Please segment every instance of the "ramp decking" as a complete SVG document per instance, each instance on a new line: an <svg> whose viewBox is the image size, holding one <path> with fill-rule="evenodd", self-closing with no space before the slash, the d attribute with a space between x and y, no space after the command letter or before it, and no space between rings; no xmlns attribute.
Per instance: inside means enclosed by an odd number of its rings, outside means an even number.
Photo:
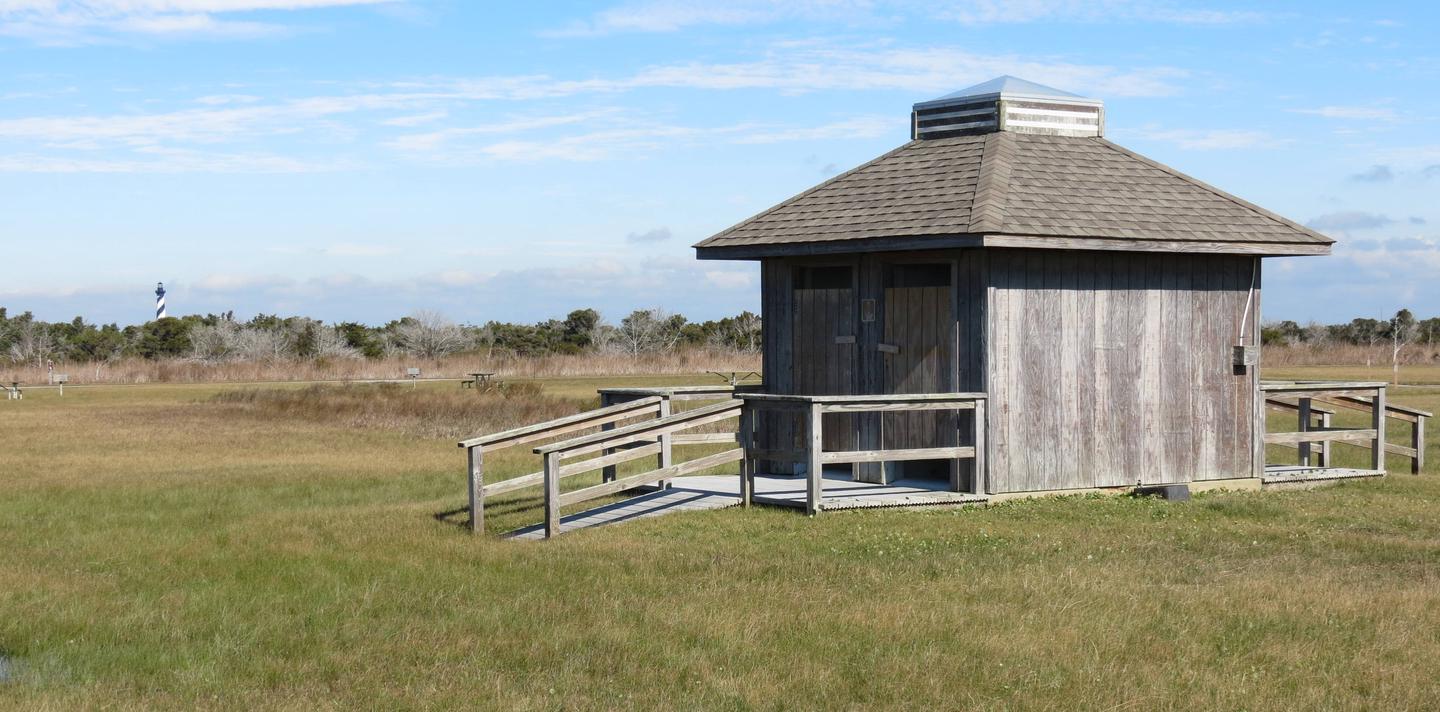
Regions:
<svg viewBox="0 0 1440 712"><path fill-rule="evenodd" d="M738 475L676 477L669 489L642 494L622 501L563 516L560 523L562 533L679 512L720 509L740 505ZM891 485L879 485L853 481L846 472L825 473L823 481L824 510L888 507L985 503L986 497L969 493L948 491L948 482L921 480L901 480ZM802 476L759 475L755 479L754 503L805 509L806 504L806 479ZM515 539L534 540L544 539L544 525L540 524L511 532L508 536Z"/></svg>

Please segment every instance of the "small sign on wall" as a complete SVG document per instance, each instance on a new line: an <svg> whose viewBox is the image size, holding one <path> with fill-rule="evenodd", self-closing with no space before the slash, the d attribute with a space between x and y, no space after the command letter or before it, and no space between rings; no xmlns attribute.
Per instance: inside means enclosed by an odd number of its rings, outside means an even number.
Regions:
<svg viewBox="0 0 1440 712"><path fill-rule="evenodd" d="M861 310L860 318L862 323L867 323L874 322L876 318L876 299L861 299Z"/></svg>

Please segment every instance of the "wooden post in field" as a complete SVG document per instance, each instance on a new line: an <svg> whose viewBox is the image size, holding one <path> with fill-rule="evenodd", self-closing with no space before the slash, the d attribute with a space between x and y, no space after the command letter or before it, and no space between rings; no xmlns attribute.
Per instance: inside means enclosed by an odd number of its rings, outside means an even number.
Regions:
<svg viewBox="0 0 1440 712"><path fill-rule="evenodd" d="M739 495L742 507L751 507L753 497L754 475L755 461L752 457L751 452L753 448L753 430L754 412L752 407L748 402L742 405L737 435L742 453L740 470Z"/></svg>
<svg viewBox="0 0 1440 712"><path fill-rule="evenodd" d="M807 490L806 511L807 515L813 516L822 511L823 477L822 451L823 445L823 422L821 405L812 403L809 407L806 420L806 464Z"/></svg>
<svg viewBox="0 0 1440 712"><path fill-rule="evenodd" d="M1306 397L1298 398L1298 406L1297 415L1299 432L1309 432L1311 427L1312 400ZM1306 441L1297 443L1300 465L1308 467L1311 463L1311 443Z"/></svg>
<svg viewBox="0 0 1440 712"><path fill-rule="evenodd" d="M545 507L545 538L552 538L560 534L560 523L561 517L559 497L560 493L559 489L561 455L557 452L552 452L545 455L544 465Z"/></svg>
<svg viewBox="0 0 1440 712"><path fill-rule="evenodd" d="M469 490L470 530L474 533L481 533L484 527L483 516L483 457L482 446L475 446L467 449L468 460Z"/></svg>
<svg viewBox="0 0 1440 712"><path fill-rule="evenodd" d="M974 455L971 461L973 474L972 489L975 494L987 494L990 488L988 480L987 465L987 445L986 438L987 434L986 399L978 399L974 401L973 422L974 434L973 438L974 446Z"/></svg>
<svg viewBox="0 0 1440 712"><path fill-rule="evenodd" d="M1376 389L1376 393L1372 402L1372 427L1377 431L1372 446L1372 469L1384 471L1385 467L1386 417L1387 413L1386 398L1386 389L1383 385Z"/></svg>

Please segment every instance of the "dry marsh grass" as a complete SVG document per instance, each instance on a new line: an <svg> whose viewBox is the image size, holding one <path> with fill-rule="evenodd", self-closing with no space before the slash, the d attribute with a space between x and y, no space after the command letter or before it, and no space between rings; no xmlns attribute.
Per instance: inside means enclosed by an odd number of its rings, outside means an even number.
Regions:
<svg viewBox="0 0 1440 712"><path fill-rule="evenodd" d="M21 403L0 401L0 653L12 660L13 680L0 684L0 708L291 709L415 708L550 709L1431 709L1440 698L1440 474L1402 475L1306 492L1206 494L1187 503L1100 496L1013 502L985 509L845 512L810 518L775 509L710 511L642 521L534 544L473 537L433 516L464 503L463 457L450 441L301 415L238 417L233 404L213 401L220 385L38 391ZM534 521L519 496L494 503L497 529ZM1408 389L1395 399L1433 411L1440 403L1440 389ZM597 380L546 381L563 400L594 388ZM497 474L518 474L533 463L517 458L496 463ZM1430 438L1431 463L1440 463L1440 438Z"/></svg>
<svg viewBox="0 0 1440 712"><path fill-rule="evenodd" d="M408 434L419 437L458 439L544 421L579 412L595 403L543 394L542 386L534 382L518 382L483 391L426 388L422 390L410 385L389 383L329 385L319 384L296 388L250 388L225 390L211 397L208 404L259 418L282 418Z"/></svg>
<svg viewBox="0 0 1440 712"><path fill-rule="evenodd" d="M703 373L708 370L725 371L750 371L760 369L760 354L718 350L697 349L665 353L630 355L600 354L554 355L530 357L468 353L433 359L392 356L379 359L326 359L299 361L210 363L185 359L153 360L130 358L106 364L56 364L56 373L66 373L74 384L229 383L293 381L352 381L404 379L408 368L420 368L424 379L459 379L474 371L498 372L503 378L558 378L606 375L619 376L644 376ZM0 365L0 380L21 382L34 385L48 382L46 369L29 364Z"/></svg>
<svg viewBox="0 0 1440 712"><path fill-rule="evenodd" d="M1388 368L1392 361L1391 346L1387 343L1374 346L1340 343L1269 345L1264 347L1263 359L1264 365L1276 367L1303 366L1381 366ZM1409 366L1440 365L1440 345L1414 344L1402 348L1399 361L1402 367Z"/></svg>

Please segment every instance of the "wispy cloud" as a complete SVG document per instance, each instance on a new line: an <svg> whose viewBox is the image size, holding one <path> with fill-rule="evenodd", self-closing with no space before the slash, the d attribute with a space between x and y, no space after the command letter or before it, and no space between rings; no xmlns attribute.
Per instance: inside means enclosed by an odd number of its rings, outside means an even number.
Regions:
<svg viewBox="0 0 1440 712"><path fill-rule="evenodd" d="M325 247L321 251L325 256L346 257L379 257L393 255L400 252L400 248L389 245L383 245L348 243L337 243Z"/></svg>
<svg viewBox="0 0 1440 712"><path fill-rule="evenodd" d="M633 243L651 243L667 241L673 237L672 231L667 227L659 227L643 232L632 232L627 235L627 241Z"/></svg>
<svg viewBox="0 0 1440 712"><path fill-rule="evenodd" d="M735 143L753 144L877 137L903 123L903 116L834 117L819 123L775 122L767 115L719 127L626 108L619 95L652 89L797 93L839 91L904 91L923 98L999 74L1017 74L1099 96L1153 96L1174 93L1185 71L1166 67L1126 68L970 52L952 47L837 46L818 42L789 42L770 45L758 59L727 63L690 62L652 65L621 76L579 79L534 75L440 78L349 84L350 92L278 100L247 93L205 93L177 109L73 115L24 116L0 120L0 150L12 149L0 171L124 172L202 170L221 171L293 171L327 169L349 162L342 158L314 159L313 154L351 143L386 146L403 158L460 165L490 160L598 160L704 137ZM554 113L496 110L499 103L522 105L589 95L612 105ZM1233 145L1244 136L1184 137L1186 146ZM279 145L294 153L288 164L275 158ZM567 135L555 135L566 126L584 127ZM172 151L165 161L158 160L161 151ZM462 122L457 116L488 119Z"/></svg>
<svg viewBox="0 0 1440 712"><path fill-rule="evenodd" d="M1353 174L1349 177L1351 181L1366 183L1388 183L1393 181L1395 177L1394 171L1389 166L1377 164L1359 173Z"/></svg>
<svg viewBox="0 0 1440 712"><path fill-rule="evenodd" d="M768 130L762 129L735 139L735 143L750 144L762 144L798 141L831 140L847 138L873 138L895 131L900 124L894 116L870 116L850 119L818 126Z"/></svg>
<svg viewBox="0 0 1440 712"><path fill-rule="evenodd" d="M1267 16L1263 13L1245 10L1221 10L1189 7L1178 3L1150 0L955 0L938 4L935 9L939 17L967 24L1009 24L1039 22L1144 22L1193 25L1214 25L1261 21Z"/></svg>
<svg viewBox="0 0 1440 712"><path fill-rule="evenodd" d="M1385 107L1365 106L1340 106L1333 105L1315 108L1291 109L1290 112L1335 119L1392 121L1398 118L1394 109Z"/></svg>
<svg viewBox="0 0 1440 712"><path fill-rule="evenodd" d="M1322 231L1350 232L1348 231L1375 229L1393 224L1396 220L1384 215L1359 211L1342 211L1319 216L1307 222L1308 226Z"/></svg>
<svg viewBox="0 0 1440 712"><path fill-rule="evenodd" d="M265 11L294 11L387 3L397 0L7 0L0 3L0 35L20 38L47 45L75 45L95 43L114 36L250 38L287 31L283 25L235 18L235 15Z"/></svg>
<svg viewBox="0 0 1440 712"><path fill-rule="evenodd" d="M1161 0L953 0L922 4L900 0L736 0L724 3L704 3L691 0L652 0L621 3L543 34L551 36L590 36L623 33L656 33L680 31L692 27L753 25L792 21L857 25L887 25L902 17L955 22L968 25L1011 24L1039 22L1075 22L1092 23L1118 21L1197 25L1229 24L1264 20L1266 14L1254 11L1196 8Z"/></svg>
<svg viewBox="0 0 1440 712"><path fill-rule="evenodd" d="M344 170L356 167L355 162L342 160L313 161L265 153L219 153L155 147L148 147L136 151L133 158L104 158L26 154L0 155L0 172L19 173L229 173L309 173Z"/></svg>
<svg viewBox="0 0 1440 712"><path fill-rule="evenodd" d="M1277 147L1287 142L1264 131L1244 129L1217 129L1209 130L1187 129L1164 129L1149 127L1128 132L1142 139L1170 143L1187 150L1228 150Z"/></svg>
<svg viewBox="0 0 1440 712"><path fill-rule="evenodd" d="M672 32L695 26L764 24L787 19L804 20L812 22L842 20L852 21L870 18L873 4L865 0L733 0L721 3L706 3L689 0L654 0L647 2L631 2L602 10L585 19L575 21L563 27L541 33L548 36L589 36L633 32L647 33Z"/></svg>

